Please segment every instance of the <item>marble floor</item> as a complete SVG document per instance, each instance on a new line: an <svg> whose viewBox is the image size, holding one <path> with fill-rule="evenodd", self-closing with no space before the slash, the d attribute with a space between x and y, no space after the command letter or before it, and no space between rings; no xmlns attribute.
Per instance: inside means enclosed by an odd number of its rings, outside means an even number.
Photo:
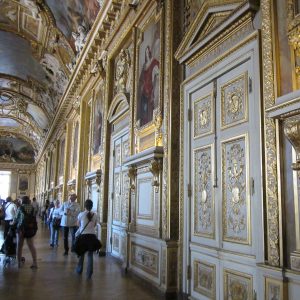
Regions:
<svg viewBox="0 0 300 300"><path fill-rule="evenodd" d="M123 273L120 264L113 258L109 256L103 257L94 256L94 273L91 280L87 280L84 273L79 277L74 271L77 260L76 254L69 254L67 257L63 256L63 242L60 235L60 244L58 248L53 249L49 247L48 238L48 229L41 225L35 238L35 244L37 249L38 263L38 269L34 270L30 269L31 263L31 258L26 242L24 245L23 255L26 259L22 268L18 269L17 264L13 263L4 269L3 264L4 255L0 254L0 299L11 300L27 299L32 300L48 300L46 299L65 300L82 299L87 300L91 299L112 300L140 300L165 299L157 290L147 283L133 275ZM3 241L2 229L1 227L0 246Z"/></svg>

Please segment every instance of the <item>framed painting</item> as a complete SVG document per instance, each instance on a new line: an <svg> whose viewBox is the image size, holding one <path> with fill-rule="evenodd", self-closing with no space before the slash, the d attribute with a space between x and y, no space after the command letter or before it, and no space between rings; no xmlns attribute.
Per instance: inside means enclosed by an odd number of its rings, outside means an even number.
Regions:
<svg viewBox="0 0 300 300"><path fill-rule="evenodd" d="M63 175L64 169L64 163L65 147L65 138L62 138L60 142L59 153L59 171L58 173L59 177L63 176L64 174Z"/></svg>
<svg viewBox="0 0 300 300"><path fill-rule="evenodd" d="M29 178L27 174L19 174L18 187L20 194L26 194L26 191L30 190L29 189Z"/></svg>
<svg viewBox="0 0 300 300"><path fill-rule="evenodd" d="M78 120L75 124L73 136L73 142L74 140L73 148L72 163L72 167L76 169L78 157L78 146L79 130L79 124Z"/></svg>
<svg viewBox="0 0 300 300"><path fill-rule="evenodd" d="M153 20L144 26L141 30L138 41L137 66L138 68L136 73L137 79L137 88L136 111L136 119L138 123L138 127L142 127L153 121L153 113L160 103L160 74L161 62L160 57L161 41L160 43L161 35L161 31L160 20L151 19Z"/></svg>
<svg viewBox="0 0 300 300"><path fill-rule="evenodd" d="M102 107L103 103L102 98L102 89L99 89L96 94L94 103L93 108L93 120L92 124L93 128L92 127L93 132L92 137L93 135L92 142L92 154L93 156L99 154L101 146L102 136L103 111Z"/></svg>

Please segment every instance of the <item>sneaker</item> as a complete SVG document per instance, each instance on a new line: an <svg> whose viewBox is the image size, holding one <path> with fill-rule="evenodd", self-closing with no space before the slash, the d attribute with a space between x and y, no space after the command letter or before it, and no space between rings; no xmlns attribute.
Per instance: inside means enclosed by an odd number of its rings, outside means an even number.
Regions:
<svg viewBox="0 0 300 300"><path fill-rule="evenodd" d="M38 268L37 265L31 265L30 268L33 269L37 269Z"/></svg>
<svg viewBox="0 0 300 300"><path fill-rule="evenodd" d="M66 250L63 255L63 256L67 256L68 254L68 252Z"/></svg>
<svg viewBox="0 0 300 300"><path fill-rule="evenodd" d="M53 249L54 245L55 244L50 244L50 248L51 246Z"/></svg>

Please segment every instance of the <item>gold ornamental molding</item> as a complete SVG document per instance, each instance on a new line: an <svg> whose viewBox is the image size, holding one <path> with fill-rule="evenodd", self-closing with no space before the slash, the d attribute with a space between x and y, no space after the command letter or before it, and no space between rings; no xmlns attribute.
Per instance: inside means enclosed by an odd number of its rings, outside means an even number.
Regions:
<svg viewBox="0 0 300 300"><path fill-rule="evenodd" d="M291 58L292 62L294 87L298 90L300 87L300 62L299 64L300 56L300 17L299 10L300 8L297 0L287 0L287 33L289 42L291 49Z"/></svg>
<svg viewBox="0 0 300 300"><path fill-rule="evenodd" d="M276 129L275 121L269 118L268 117L265 110L274 105L275 101L274 71L273 56L273 47L274 43L272 33L272 0L261 0L262 22L262 50L263 72L263 103L265 147L265 162L266 190L265 194L266 200L267 224L267 236L265 240L267 245L267 260L270 265L279 267L281 264L280 241L279 214L278 174L278 168L277 161L278 155L276 146L277 142Z"/></svg>

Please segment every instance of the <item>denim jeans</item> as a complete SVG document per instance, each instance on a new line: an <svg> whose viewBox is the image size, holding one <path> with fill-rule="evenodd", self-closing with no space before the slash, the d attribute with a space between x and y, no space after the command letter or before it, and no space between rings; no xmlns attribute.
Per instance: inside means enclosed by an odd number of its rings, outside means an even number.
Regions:
<svg viewBox="0 0 300 300"><path fill-rule="evenodd" d="M64 226L64 248L65 252L68 252L69 250L68 240L69 230L71 231L72 243L71 249L73 248L75 241L75 234L78 228L77 226L70 227Z"/></svg>
<svg viewBox="0 0 300 300"><path fill-rule="evenodd" d="M55 228L53 228L53 224L51 221L51 237L50 244L54 246L54 245L58 246L59 233L60 229L59 227L59 229Z"/></svg>
<svg viewBox="0 0 300 300"><path fill-rule="evenodd" d="M88 259L87 266L87 270L86 275L87 273L87 278L91 278L91 277L93 273L93 251L87 251ZM83 270L83 266L84 258L85 254L84 254L80 256L79 259L77 266L76 271L78 274L81 274Z"/></svg>

